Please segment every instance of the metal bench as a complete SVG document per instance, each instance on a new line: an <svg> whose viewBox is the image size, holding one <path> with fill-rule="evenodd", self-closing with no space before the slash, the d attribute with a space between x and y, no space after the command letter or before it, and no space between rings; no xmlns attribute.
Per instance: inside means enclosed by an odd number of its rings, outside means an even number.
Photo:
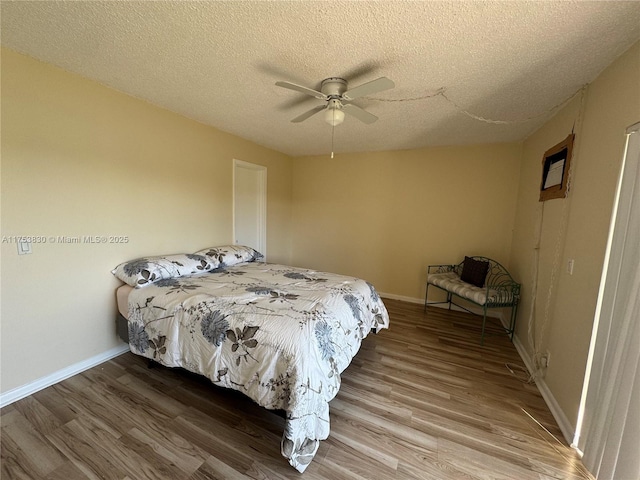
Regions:
<svg viewBox="0 0 640 480"><path fill-rule="evenodd" d="M512 340L514 331L521 285L514 280L506 269L499 263L489 258L480 256L472 256L473 260L484 262L488 262L488 269L484 284L481 288L461 280L464 261L456 265L429 265L427 273L427 283L425 297L425 313L428 305L442 304L449 303L449 310L454 305L470 313L476 313L453 301L454 296L461 298L482 308L482 324L481 345L484 341L486 318L488 309L510 307L511 313L508 327L503 327ZM428 302L428 293L430 285L445 291L447 295L446 301L434 302Z"/></svg>

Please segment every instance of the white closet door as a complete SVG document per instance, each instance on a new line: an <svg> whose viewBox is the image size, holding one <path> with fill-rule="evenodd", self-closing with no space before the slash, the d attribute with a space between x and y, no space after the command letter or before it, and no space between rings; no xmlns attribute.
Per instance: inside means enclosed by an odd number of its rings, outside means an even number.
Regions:
<svg viewBox="0 0 640 480"><path fill-rule="evenodd" d="M233 203L234 229L234 243L253 247L266 257L266 167L245 162L238 160L234 160L234 199Z"/></svg>

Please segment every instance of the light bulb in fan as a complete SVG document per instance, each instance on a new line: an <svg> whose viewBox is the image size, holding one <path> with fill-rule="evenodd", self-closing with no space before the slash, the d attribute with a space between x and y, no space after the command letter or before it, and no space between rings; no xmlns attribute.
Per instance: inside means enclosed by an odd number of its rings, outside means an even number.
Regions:
<svg viewBox="0 0 640 480"><path fill-rule="evenodd" d="M341 124L344 120L345 115L343 111L339 108L332 106L328 106L325 112L325 120L329 125L336 126Z"/></svg>

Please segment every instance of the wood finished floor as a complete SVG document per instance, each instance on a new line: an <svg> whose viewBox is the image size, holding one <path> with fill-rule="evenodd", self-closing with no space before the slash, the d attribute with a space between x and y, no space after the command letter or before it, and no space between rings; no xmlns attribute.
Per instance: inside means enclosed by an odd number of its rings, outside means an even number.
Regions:
<svg viewBox="0 0 640 480"><path fill-rule="evenodd" d="M2 479L233 479L483 479L590 479L576 455L567 445L558 442L527 415L531 415L559 440L563 437L537 389L515 377L504 364L524 366L506 335L491 335L479 346L478 316L432 308L425 315L420 305L385 299L391 318L391 329L368 337L350 367L343 373L341 391L331 403L331 433L304 474L297 473L280 454L280 440L284 426L283 417L258 406L240 394L212 386L206 379L182 371L160 367L148 369L146 360L127 353L1 409Z"/></svg>

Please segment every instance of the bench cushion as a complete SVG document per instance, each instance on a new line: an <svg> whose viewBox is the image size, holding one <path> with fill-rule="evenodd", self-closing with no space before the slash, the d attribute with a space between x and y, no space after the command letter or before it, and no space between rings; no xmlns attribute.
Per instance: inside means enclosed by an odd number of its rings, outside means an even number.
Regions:
<svg viewBox="0 0 640 480"><path fill-rule="evenodd" d="M462 281L460 277L454 272L447 272L445 273L437 273L428 275L427 282L431 284L453 293L463 298L470 300L479 305L484 305L487 301L487 288L480 288ZM489 289L489 301L491 302L493 296L497 296L497 292Z"/></svg>

